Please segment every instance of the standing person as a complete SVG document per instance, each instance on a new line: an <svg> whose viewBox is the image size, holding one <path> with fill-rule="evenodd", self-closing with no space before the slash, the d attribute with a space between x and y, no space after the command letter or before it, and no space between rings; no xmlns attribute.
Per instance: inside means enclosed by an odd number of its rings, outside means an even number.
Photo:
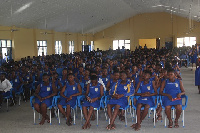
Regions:
<svg viewBox="0 0 200 133"><path fill-rule="evenodd" d="M3 97L10 95L10 91L12 87L12 86L9 80L5 78L5 73L1 73L0 78L0 108L1 108L3 100Z"/></svg>
<svg viewBox="0 0 200 133"><path fill-rule="evenodd" d="M112 98L109 101L107 107L108 111L108 115L110 119L110 123L107 127L108 130L115 129L115 125L114 122L118 114L120 108L124 108L128 105L128 101L127 97L132 95L134 92L134 87L133 83L127 80L127 77L126 72L122 71L120 74L120 80L114 85L113 86L111 90L110 89L110 94ZM112 112L112 108L115 107L114 112L113 114Z"/></svg>
<svg viewBox="0 0 200 133"><path fill-rule="evenodd" d="M200 55L199 55L197 60L196 61L196 65L195 78L195 86L198 86L199 93L200 95Z"/></svg>
<svg viewBox="0 0 200 133"><path fill-rule="evenodd" d="M69 126L71 126L72 122L71 113L71 107L74 107L76 103L77 97L78 96L82 94L81 88L80 84L76 83L74 79L75 78L73 74L69 73L71 74L68 74L68 81L64 86L61 91L60 95L62 96L61 100L58 104L58 107L61 112L67 119L66 124ZM63 110L63 106L67 106L67 112L65 112L64 108Z"/></svg>
<svg viewBox="0 0 200 133"><path fill-rule="evenodd" d="M86 121L82 128L83 129L85 129L90 128L91 124L90 123L90 119L94 110L94 108L98 108L100 105L100 100L103 95L104 92L102 84L98 83L98 79L96 75L91 75L91 84L90 82L87 86L86 95L86 100L84 100L82 107L83 105L83 113ZM89 106L89 112L87 109Z"/></svg>
<svg viewBox="0 0 200 133"><path fill-rule="evenodd" d="M45 73L42 78L43 81L44 82L38 85L36 90L35 93L35 97L36 97L34 105L35 110L42 115L42 119L39 124L41 125L45 124L44 123L46 119L49 124L50 121L49 116L47 114L47 108L52 104L53 96L55 96L57 91L54 83L50 83L49 76L49 75Z"/></svg>
<svg viewBox="0 0 200 133"><path fill-rule="evenodd" d="M169 69L167 72L168 76L168 79L164 80L161 85L160 91L160 95L164 96L162 100L165 108L165 112L169 121L169 123L168 128L172 128L173 124L173 122L171 118L171 107L174 106L175 106L176 112L175 124L174 127L177 128L179 127L178 122L178 120L181 114L182 110L182 104L181 95L185 95L185 92L182 81L178 79L175 78L175 74L173 69ZM163 92L164 90L165 88L165 93Z"/></svg>
<svg viewBox="0 0 200 133"><path fill-rule="evenodd" d="M143 121L144 119L148 113L149 108L153 106L155 106L155 102L152 97L153 96L157 95L157 91L155 83L155 81L150 80L152 74L151 72L146 70L144 73L144 81L139 82L136 89L135 94L136 96L140 96L138 100L137 101L137 113L136 111L137 117L137 123L132 125L132 126L130 127L135 128L136 131L140 130L141 126L142 119ZM144 107L144 110L141 114L141 108ZM138 91L140 88L141 93L138 93Z"/></svg>
<svg viewBox="0 0 200 133"><path fill-rule="evenodd" d="M191 72L193 69L193 64L197 63L196 62L197 56L197 51L195 47L193 45L192 49L191 58L192 67Z"/></svg>

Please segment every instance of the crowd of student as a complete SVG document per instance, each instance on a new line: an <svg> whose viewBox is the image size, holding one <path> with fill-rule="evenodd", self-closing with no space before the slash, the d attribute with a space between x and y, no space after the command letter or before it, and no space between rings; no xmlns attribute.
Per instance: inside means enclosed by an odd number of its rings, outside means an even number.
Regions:
<svg viewBox="0 0 200 133"><path fill-rule="evenodd" d="M174 127L179 127L178 120L182 111L182 107L181 95L185 95L185 93L181 77L179 58L177 58L177 54L181 49L170 50L165 48L158 50L154 49L138 48L134 51L125 50L123 51L118 50L116 51L110 50L106 51L88 52L89 53L81 52L70 54L52 55L29 58L25 58L17 62L11 61L1 66L0 86L0 106L2 103L4 96L8 95L9 90L12 88L13 101L11 105L16 104L16 100L15 93L23 89L23 100L28 101L31 95L35 95L35 100L34 107L36 111L42 115L41 126L45 121L49 122L49 117L47 114L47 107L51 105L53 96L60 95L61 97L59 102L58 100L58 107L60 111L67 119L66 124L71 126L72 120L70 110L76 103L77 97L82 95L86 97L82 102L84 117L86 121L82 128L85 129L90 128L90 118L95 119L94 112L94 108L100 107L100 101L103 96L107 96L109 99L107 103L107 113L111 123L107 127L108 131L116 128L114 123L117 116L119 116L120 120L124 122L124 112L122 108L125 108L128 104L128 99L131 96L139 96L139 98L134 100L135 104L137 107L137 123L132 125L131 127L138 131L141 127L141 123L148 113L148 109L156 104L153 97L159 95L164 96L162 104L163 103L169 123L168 127L172 129L173 123L171 116L171 110L172 104L176 109L176 118L174 122ZM161 120L162 118L161 112L163 107L159 104L157 111L157 116L156 120ZM67 106L66 111L61 107ZM140 109L144 106L144 110ZM10 81L11 84L7 83Z"/></svg>

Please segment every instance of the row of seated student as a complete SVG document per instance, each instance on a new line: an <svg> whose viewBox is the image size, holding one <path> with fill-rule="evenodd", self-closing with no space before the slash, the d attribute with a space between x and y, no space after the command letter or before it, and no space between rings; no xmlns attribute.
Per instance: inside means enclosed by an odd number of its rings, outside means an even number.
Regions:
<svg viewBox="0 0 200 133"><path fill-rule="evenodd" d="M70 108L75 102L76 97L83 94L87 97L83 102L83 113L86 121L83 127L83 129L89 128L91 126L90 121L90 117L95 118L93 109L98 106L99 106L101 97L104 95L110 95L111 99L108 103L107 107L108 109L108 115L110 119L110 123L107 127L108 131L116 127L114 122L118 114L121 121L124 121L124 111L118 108L123 108L128 104L127 97L134 95L141 97L136 101L137 109L138 122L131 127L136 130L140 130L142 120L146 117L149 107L155 105L155 101L151 98L159 93L161 95L166 96L164 104L166 113L169 120L168 128L172 128L173 124L170 113L171 113L171 106L175 104L176 112L176 118L174 123L174 127L178 127L178 121L181 111L181 100L171 101L175 98L179 98L185 93L183 87L180 74L181 75L179 67L172 51L165 49L158 50L152 49L138 49L133 52L125 52L126 55L115 53L112 51L102 51L102 57L91 56L87 53L77 53L74 55L55 55L43 57L36 57L33 59L26 59L19 62L10 63L13 65L2 67L2 71L7 72L4 74L13 84L13 97L16 91L18 91L21 85L23 85L24 95L24 100L28 100L30 96L30 89L32 86L35 90L34 94L36 98L34 106L37 111L42 114L42 119L40 123L42 125L45 121L49 122L49 117L47 114L47 107L50 106L53 96L55 96L59 93L62 97L58 105L58 107L65 117L67 117L67 125L71 125L72 121L70 113ZM158 120L162 119L161 112L162 108L159 105L157 111ZM62 108L65 104L67 107L67 113ZM145 107L144 111L140 111L141 107ZM1 98L4 94L4 91L1 91ZM80 83L84 84L83 88L80 87ZM115 106L114 113L112 113L112 108ZM111 56L111 58L107 58L106 54ZM16 102L16 98L14 96L14 102ZM165 87L165 93L162 92ZM89 107L89 111L87 111L87 107Z"/></svg>

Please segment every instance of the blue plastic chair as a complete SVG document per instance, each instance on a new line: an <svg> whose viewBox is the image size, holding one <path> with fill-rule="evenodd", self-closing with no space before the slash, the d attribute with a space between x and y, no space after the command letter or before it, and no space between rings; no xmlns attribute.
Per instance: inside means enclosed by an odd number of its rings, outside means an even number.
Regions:
<svg viewBox="0 0 200 133"><path fill-rule="evenodd" d="M153 96L152 95L154 102L156 98L157 99L155 105L155 106L149 108L149 113L147 114L149 114L148 118L150 118L150 112L153 111L154 111L153 117L154 117L153 121L154 119L154 129L155 127L155 123L156 115L156 111L159 101L159 96ZM133 96L131 97L133 112L133 117L134 115L134 111L136 115L136 113L137 105L134 105L134 99L135 97L137 101L139 97L140 96ZM136 124L137 122L137 114L136 116ZM142 107L141 110L144 110L144 107ZM132 120L133 122L133 119Z"/></svg>
<svg viewBox="0 0 200 133"><path fill-rule="evenodd" d="M30 99L30 103L34 113L34 125L36 125L35 118L35 110L34 106L33 99L35 99L35 96L31 96ZM51 105L46 109L49 109L50 111L50 117L49 115L50 119L50 125L52 125L51 114L51 109L55 106L55 96L54 96L52 101L52 105ZM40 118L40 113L39 115L39 120Z"/></svg>
<svg viewBox="0 0 200 133"><path fill-rule="evenodd" d="M82 125L84 124L82 123L83 121L82 122L83 118L82 105L83 104L81 104L83 100L85 97L84 95L80 96L78 98L78 107L80 108L81 112L81 121ZM103 95L100 101L100 106L98 108L94 108L95 111L97 111L97 125L96 126L98 127L99 111L100 110L104 97ZM89 108L88 107L88 109L89 109Z"/></svg>
<svg viewBox="0 0 200 133"><path fill-rule="evenodd" d="M130 107L131 98L129 96L128 105L124 108L120 108L118 109L125 110L125 127L127 127L127 111ZM112 97L109 95L107 96L105 96L105 105L107 108L107 103L110 101L108 100ZM110 117L109 119L109 125L110 123ZM114 109L114 108L115 107L111 108ZM131 113L131 112L130 111L130 113Z"/></svg>
<svg viewBox="0 0 200 133"><path fill-rule="evenodd" d="M7 113L9 110L8 106L9 108L8 102L9 104L9 99L12 99L13 100L12 92L13 88L11 88L10 91L6 92L8 95L2 98L7 100Z"/></svg>
<svg viewBox="0 0 200 133"><path fill-rule="evenodd" d="M188 96L186 95L182 95L181 97L182 99L185 98L185 103L186 104L182 105L182 117L183 127L185 127L185 109L187 108L188 100ZM160 100L162 107L162 115L165 113L163 113L165 109L165 107L163 105L162 101L163 95L162 97L161 95ZM172 119L174 119L175 109L175 108L173 105L171 109L173 111L173 115ZM165 116L165 129L166 127L166 114Z"/></svg>
<svg viewBox="0 0 200 133"><path fill-rule="evenodd" d="M58 110L58 114L59 126L60 124L60 117L59 108L57 106L59 100L61 96L55 96L55 106L56 106ZM71 108L73 111L73 117L74 121L73 119L74 123L73 123L75 126L75 119L76 115L75 114L75 110L77 106L77 101L76 99L76 103L74 107L71 107ZM66 106L61 106L65 109L68 107Z"/></svg>
<svg viewBox="0 0 200 133"><path fill-rule="evenodd" d="M20 107L21 100L21 96L23 93L23 86L22 84L19 90L20 91L15 92L15 95L18 96L19 96L19 105Z"/></svg>

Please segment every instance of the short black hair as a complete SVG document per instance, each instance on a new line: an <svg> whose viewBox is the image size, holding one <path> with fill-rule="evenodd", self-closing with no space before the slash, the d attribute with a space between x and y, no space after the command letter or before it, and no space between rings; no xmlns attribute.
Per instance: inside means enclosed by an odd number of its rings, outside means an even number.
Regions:
<svg viewBox="0 0 200 133"><path fill-rule="evenodd" d="M148 70L145 70L144 73L146 74L150 74L151 77L152 73L152 72Z"/></svg>
<svg viewBox="0 0 200 133"><path fill-rule="evenodd" d="M66 76L74 76L73 73L70 73Z"/></svg>
<svg viewBox="0 0 200 133"><path fill-rule="evenodd" d="M49 76L46 72L45 74L44 72L43 77L48 76Z"/></svg>
<svg viewBox="0 0 200 133"><path fill-rule="evenodd" d="M175 73L174 69L173 68L169 68L167 71L167 73L171 73L169 72Z"/></svg>
<svg viewBox="0 0 200 133"><path fill-rule="evenodd" d="M97 76L95 75L91 75L90 78L92 80L97 80Z"/></svg>

